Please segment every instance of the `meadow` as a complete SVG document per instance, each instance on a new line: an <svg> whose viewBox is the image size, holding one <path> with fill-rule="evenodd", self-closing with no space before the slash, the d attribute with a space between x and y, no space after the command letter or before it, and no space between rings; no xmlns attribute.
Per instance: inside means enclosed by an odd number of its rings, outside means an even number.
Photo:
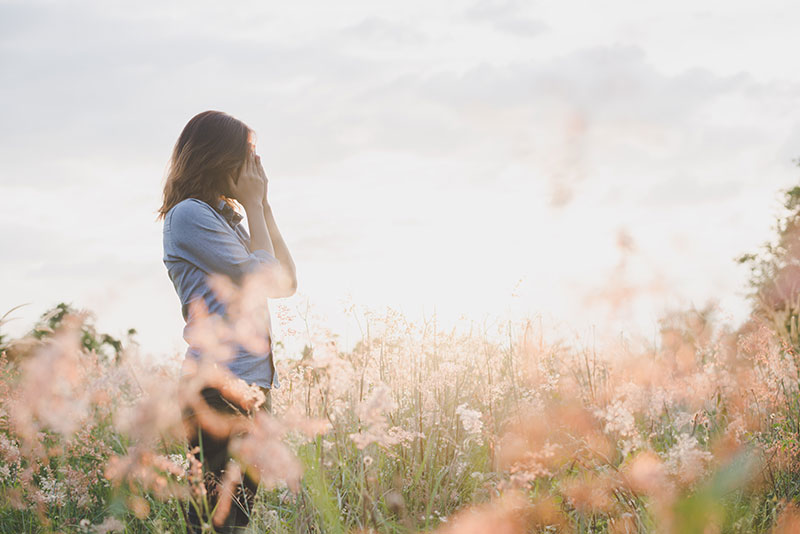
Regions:
<svg viewBox="0 0 800 534"><path fill-rule="evenodd" d="M300 355L277 362L282 386L273 396L273 416L260 414L236 445L237 468L257 473L262 484L251 519L251 532L306 533L473 533L574 532L643 533L800 532L800 512L795 503L800 485L800 350L795 266L799 191L788 191L776 242L739 260L752 268L753 316L736 330L721 321L714 306L672 312L661 319L658 337L651 343L626 339L601 347L545 342L536 320L494 322L468 331L442 331L434 319L419 325L390 309L362 316L362 338L351 351L342 351L325 331L307 323L309 343ZM177 391L180 360L148 362L139 357L133 335L122 341L96 331L91 314L62 303L47 312L28 334L14 340L0 335L0 532L127 533L183 533L182 502L204 503L199 465L188 453L180 421L180 406L198 401ZM211 366L197 374L251 403L260 403L259 395ZM207 416L208 428L228 433L227 422ZM219 343L220 324L213 323L207 343ZM224 514L231 501L222 497L215 513Z"/></svg>

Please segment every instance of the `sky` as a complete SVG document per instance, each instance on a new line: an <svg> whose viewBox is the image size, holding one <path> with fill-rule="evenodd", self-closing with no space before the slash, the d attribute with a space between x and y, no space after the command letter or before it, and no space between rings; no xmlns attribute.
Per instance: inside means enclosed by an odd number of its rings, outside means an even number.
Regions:
<svg viewBox="0 0 800 534"><path fill-rule="evenodd" d="M210 108L227 112L253 127L269 183L270 204L297 266L298 294L270 301L274 324L290 358L306 340L296 332L301 310L313 310L314 324L327 326L345 349L361 337L352 314L396 309L414 321L436 316L442 325L536 317L548 336L653 335L665 311L717 302L724 318L735 325L747 317L746 269L733 260L771 238L782 190L797 183L800 171L800 73L792 65L790 53L800 47L796 25L800 4L789 2L676 1L655 3L632 1L457 1L269 2L137 1L49 2L0 0L0 194L5 202L0 214L0 314L24 303L0 330L17 336L30 328L39 315L62 300L95 313L98 329L119 336L134 327L143 352L156 356L185 352L179 302L162 261L162 223L156 220L169 155L182 128L193 115Z"/></svg>

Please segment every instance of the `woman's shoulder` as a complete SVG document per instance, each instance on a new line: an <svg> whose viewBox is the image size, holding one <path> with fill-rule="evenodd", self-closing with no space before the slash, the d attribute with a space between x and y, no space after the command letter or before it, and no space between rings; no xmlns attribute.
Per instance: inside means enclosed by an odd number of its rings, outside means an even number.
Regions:
<svg viewBox="0 0 800 534"><path fill-rule="evenodd" d="M170 211L186 211L199 210L214 210L209 204L202 200L193 197L189 197L182 200L175 204Z"/></svg>
<svg viewBox="0 0 800 534"><path fill-rule="evenodd" d="M171 218L185 218L183 217L193 218L205 215L213 215L214 211L210 205L204 201L196 198L191 197L182 200L177 203L168 211L167 216Z"/></svg>
<svg viewBox="0 0 800 534"><path fill-rule="evenodd" d="M165 231L177 231L177 228L188 232L192 228L198 227L205 228L216 228L222 226L219 216L209 204L202 200L195 198L186 198L175 204L167 213L165 217Z"/></svg>

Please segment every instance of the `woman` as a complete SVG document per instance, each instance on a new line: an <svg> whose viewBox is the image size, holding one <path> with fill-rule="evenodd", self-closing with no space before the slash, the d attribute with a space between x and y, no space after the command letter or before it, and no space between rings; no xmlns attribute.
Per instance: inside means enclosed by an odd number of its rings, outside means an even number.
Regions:
<svg viewBox="0 0 800 534"><path fill-rule="evenodd" d="M255 149L254 134L248 126L230 115L217 111L205 111L192 118L183 129L173 150L158 218L164 220L163 235L164 261L181 303L181 310L186 324L183 334L188 344L181 385L190 383L191 374L188 370L206 358L220 360L221 354L210 354L209 343L199 343L208 329L202 321L206 313L227 320L229 299L215 292L214 277L225 276L233 287L241 287L247 277L258 273L267 273L266 296L274 298L294 295L297 286L294 262L276 224L267 196L267 178ZM200 446L209 507L205 510L190 504L187 513L187 522L190 532L199 532L201 523L209 523L217 498L215 491L229 461L228 436L205 432L197 417L201 410L184 406L184 423L192 451ZM224 362L230 372L246 384L258 386L267 398L262 407L271 410L271 389L279 386L274 366L267 303L264 297L263 309L266 316L266 339L262 339L265 350L257 351L236 342ZM252 410L226 392L231 390L211 384L202 388L203 408L239 417L252 416ZM238 498L225 518L222 531L232 532L247 525L257 483L246 477L238 489ZM245 209L249 233L241 222L243 218L235 208L234 199Z"/></svg>

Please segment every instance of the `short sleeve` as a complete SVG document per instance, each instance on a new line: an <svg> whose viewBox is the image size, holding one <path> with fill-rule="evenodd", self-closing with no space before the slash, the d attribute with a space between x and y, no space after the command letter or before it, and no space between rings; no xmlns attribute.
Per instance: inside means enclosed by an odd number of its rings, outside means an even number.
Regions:
<svg viewBox="0 0 800 534"><path fill-rule="evenodd" d="M280 262L271 254L262 248L251 252L232 228L207 203L194 199L188 199L174 206L170 222L170 237L173 254L184 260L192 263L208 274L219 273L229 276L234 282L240 283L245 274L270 266L280 267Z"/></svg>

